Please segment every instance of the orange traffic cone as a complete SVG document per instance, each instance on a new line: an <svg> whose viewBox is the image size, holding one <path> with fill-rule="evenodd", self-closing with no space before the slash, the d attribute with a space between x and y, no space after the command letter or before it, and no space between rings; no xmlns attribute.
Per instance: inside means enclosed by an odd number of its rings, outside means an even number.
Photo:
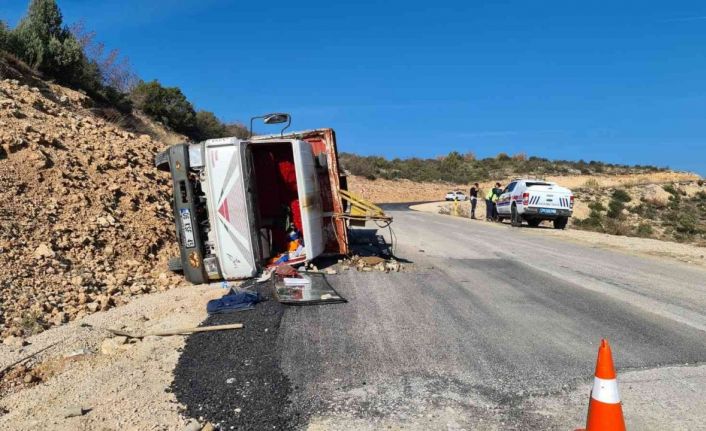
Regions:
<svg viewBox="0 0 706 431"><path fill-rule="evenodd" d="M593 388L591 392L587 418L587 422L585 431L625 431L626 429L618 389L615 370L614 368L610 346L606 339L602 339L601 344L599 348Z"/></svg>

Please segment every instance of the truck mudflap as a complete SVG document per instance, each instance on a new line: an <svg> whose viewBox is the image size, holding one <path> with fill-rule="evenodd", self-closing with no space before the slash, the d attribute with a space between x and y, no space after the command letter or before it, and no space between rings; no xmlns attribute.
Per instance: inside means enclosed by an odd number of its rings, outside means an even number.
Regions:
<svg viewBox="0 0 706 431"><path fill-rule="evenodd" d="M199 197L195 196L192 184L189 178L189 144L178 144L170 147L156 156L155 164L158 169L171 172L173 191L173 210L176 228L176 234L179 245L182 268L185 278L190 282L199 284L208 282L208 276L204 267L203 256L203 245L200 231L197 224L197 208L196 201Z"/></svg>

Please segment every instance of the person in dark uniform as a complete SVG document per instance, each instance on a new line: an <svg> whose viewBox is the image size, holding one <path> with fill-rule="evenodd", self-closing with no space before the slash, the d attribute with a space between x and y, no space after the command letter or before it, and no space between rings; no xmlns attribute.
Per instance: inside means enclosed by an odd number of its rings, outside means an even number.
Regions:
<svg viewBox="0 0 706 431"><path fill-rule="evenodd" d="M475 219L475 213L477 202L479 188L479 184L478 183L474 183L474 185L470 188L470 192L469 194L470 198L471 210L470 218Z"/></svg>

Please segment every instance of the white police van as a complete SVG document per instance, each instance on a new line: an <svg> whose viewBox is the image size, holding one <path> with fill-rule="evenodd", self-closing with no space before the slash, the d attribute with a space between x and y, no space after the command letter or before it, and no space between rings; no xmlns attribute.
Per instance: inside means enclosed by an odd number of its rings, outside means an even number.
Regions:
<svg viewBox="0 0 706 431"><path fill-rule="evenodd" d="M521 226L524 220L532 227L538 226L542 220L552 220L555 229L564 229L573 212L574 198L573 193L569 189L559 186L555 183L541 180L527 179L515 179L504 189L496 204L500 220L510 219L512 226Z"/></svg>

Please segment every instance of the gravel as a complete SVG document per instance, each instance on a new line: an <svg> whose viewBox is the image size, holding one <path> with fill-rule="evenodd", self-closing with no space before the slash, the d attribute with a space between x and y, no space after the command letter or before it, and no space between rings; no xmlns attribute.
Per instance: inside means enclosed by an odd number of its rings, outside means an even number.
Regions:
<svg viewBox="0 0 706 431"><path fill-rule="evenodd" d="M93 114L85 108L92 103L88 96L50 83L32 87L13 80L0 80L0 199L3 203L0 209L0 338L11 336L26 338L36 333L128 302L134 296L175 287L182 279L166 272L166 260L177 251L170 200L171 190L169 175L157 171L153 164L156 153L166 147L166 143L145 135L138 135ZM67 103L59 103L60 97L67 97ZM22 112L22 118L17 118L14 112Z"/></svg>
<svg viewBox="0 0 706 431"><path fill-rule="evenodd" d="M296 429L306 422L305 412L293 412L290 401L293 391L290 381L280 368L280 356L277 341L284 306L272 299L271 290L267 288L260 291L268 300L256 305L254 310L211 316L204 322L203 326L243 322L245 328L241 330L200 333L189 336L174 373L174 381L171 388L178 401L185 405L184 414L203 422L211 422L220 429L251 430L275 429L280 430Z"/></svg>

